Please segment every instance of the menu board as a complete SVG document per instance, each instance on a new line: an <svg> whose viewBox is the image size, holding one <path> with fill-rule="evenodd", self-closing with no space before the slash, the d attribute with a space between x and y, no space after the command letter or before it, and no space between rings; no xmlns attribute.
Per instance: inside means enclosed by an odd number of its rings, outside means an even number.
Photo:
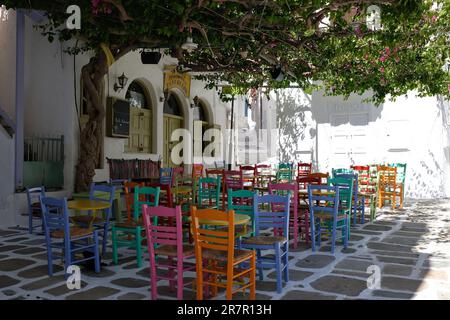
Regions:
<svg viewBox="0 0 450 320"><path fill-rule="evenodd" d="M128 138L130 131L130 104L128 101L110 97L108 99L108 135L112 137L119 137Z"/></svg>

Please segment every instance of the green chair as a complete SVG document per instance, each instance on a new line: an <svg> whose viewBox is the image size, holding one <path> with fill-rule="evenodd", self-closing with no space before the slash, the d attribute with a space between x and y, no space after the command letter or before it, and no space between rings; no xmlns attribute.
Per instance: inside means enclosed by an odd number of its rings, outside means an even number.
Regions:
<svg viewBox="0 0 450 320"><path fill-rule="evenodd" d="M247 215L251 217L251 231L249 231L246 225L241 229L237 226L236 228L238 237L247 236L254 236L255 228L254 211L253 202L254 196L258 193L248 190L234 190L228 189L228 198L227 211L234 210L236 214L240 214Z"/></svg>
<svg viewBox="0 0 450 320"><path fill-rule="evenodd" d="M112 226L113 264L118 264L118 249L121 247L126 247L136 250L137 262L138 269L142 266L142 253L145 252L146 244L142 242L146 239L145 234L145 228L142 216L142 205L146 204L151 207L158 206L159 204L160 188L144 187L136 187L134 195L134 206L133 217L131 221L115 223Z"/></svg>
<svg viewBox="0 0 450 320"><path fill-rule="evenodd" d="M278 167L278 170L276 174L276 182L279 183L292 183L293 181L293 173L294 175L293 168L293 164L291 163L280 163Z"/></svg>
<svg viewBox="0 0 450 320"><path fill-rule="evenodd" d="M351 235L350 232L352 212L353 193L354 183L353 179L349 178L341 178L339 177L328 179L328 186L339 186L339 200L338 215L346 215L348 220L347 222L348 230L348 238L349 240ZM327 227L331 230L332 225L328 224Z"/></svg>
<svg viewBox="0 0 450 320"><path fill-rule="evenodd" d="M402 210L404 201L405 185L406 170L407 164L405 163L394 163L392 164L388 164L389 167L392 167L397 168L396 185L396 197L398 196L400 199L399 206Z"/></svg>
<svg viewBox="0 0 450 320"><path fill-rule="evenodd" d="M222 178L220 176L215 178L200 178L198 181L198 202L197 207L201 209L206 208L219 209L220 203L221 186L221 182Z"/></svg>
<svg viewBox="0 0 450 320"><path fill-rule="evenodd" d="M340 168L336 169L332 169L332 177L335 177L336 175L343 174L354 174L354 170L353 169L343 168Z"/></svg>

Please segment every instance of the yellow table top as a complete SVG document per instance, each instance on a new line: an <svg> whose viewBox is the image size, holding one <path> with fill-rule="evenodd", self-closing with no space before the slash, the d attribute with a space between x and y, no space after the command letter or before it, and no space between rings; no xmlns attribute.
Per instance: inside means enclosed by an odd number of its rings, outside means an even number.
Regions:
<svg viewBox="0 0 450 320"><path fill-rule="evenodd" d="M74 200L72 201L68 201L68 207L69 209L80 210L101 210L105 209L110 208L110 204L108 202L93 200Z"/></svg>
<svg viewBox="0 0 450 320"><path fill-rule="evenodd" d="M237 214L235 214L235 225L239 225L246 224L251 221L251 217L247 215ZM199 222L200 224L204 224L216 226L226 226L228 222L224 221L220 221L207 219L200 219Z"/></svg>

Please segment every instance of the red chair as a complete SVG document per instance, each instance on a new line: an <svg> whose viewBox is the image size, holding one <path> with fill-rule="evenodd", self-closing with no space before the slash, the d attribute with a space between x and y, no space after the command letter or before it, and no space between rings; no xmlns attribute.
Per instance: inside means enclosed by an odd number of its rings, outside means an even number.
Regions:
<svg viewBox="0 0 450 320"><path fill-rule="evenodd" d="M297 177L305 177L312 173L312 164L310 163L298 163L297 168Z"/></svg>
<svg viewBox="0 0 450 320"><path fill-rule="evenodd" d="M299 219L298 202L299 204L298 197L298 187L296 183L291 184L287 183L280 183L276 184L269 184L269 193L277 195L287 196L289 193L291 198L290 205L289 226L292 231L293 237L293 248L297 248L299 240ZM273 211L278 211L274 204L272 208Z"/></svg>
<svg viewBox="0 0 450 320"><path fill-rule="evenodd" d="M222 198L223 202L227 203L228 195L228 190L240 190L244 189L244 184L242 171L234 170L230 170L232 171L224 171L224 181L225 189L223 189L223 193Z"/></svg>
<svg viewBox="0 0 450 320"><path fill-rule="evenodd" d="M256 166L246 165L244 166L240 166L240 171L242 172L243 178L244 188L246 189L250 189L252 190L255 185L256 173Z"/></svg>
<svg viewBox="0 0 450 320"><path fill-rule="evenodd" d="M204 168L203 164L193 164L192 173L192 178L194 178L198 179L202 177L203 177L203 172Z"/></svg>

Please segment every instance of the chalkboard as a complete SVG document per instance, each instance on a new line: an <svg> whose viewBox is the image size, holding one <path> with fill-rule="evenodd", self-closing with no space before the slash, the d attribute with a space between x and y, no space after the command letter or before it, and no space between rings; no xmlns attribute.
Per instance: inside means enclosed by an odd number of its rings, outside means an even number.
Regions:
<svg viewBox="0 0 450 320"><path fill-rule="evenodd" d="M112 137L117 137L128 138L130 130L130 102L110 97L108 99L108 128L108 135Z"/></svg>

